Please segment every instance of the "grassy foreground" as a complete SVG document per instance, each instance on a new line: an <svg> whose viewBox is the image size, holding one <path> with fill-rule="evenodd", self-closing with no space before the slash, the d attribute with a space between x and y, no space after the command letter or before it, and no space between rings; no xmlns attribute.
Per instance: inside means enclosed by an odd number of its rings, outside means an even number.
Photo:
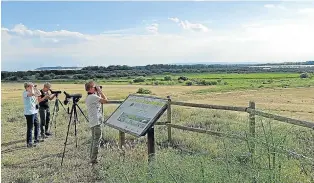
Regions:
<svg viewBox="0 0 314 183"><path fill-rule="evenodd" d="M93 168L88 165L90 134L89 129L82 115L79 113L78 136L78 148L75 147L74 125L71 126L63 167L60 166L68 122L68 118L61 107L56 124L52 129L54 136L32 149L27 149L25 144L26 126L21 95L23 89L21 84L4 84L2 88L2 133L2 137L1 182L313 182L314 176L313 164L314 152L314 134L313 130L303 128L257 117L256 123L257 138L253 139L247 136L247 141L212 136L173 129L173 143L167 144L167 128L163 126L156 126L155 130L156 140L156 161L148 166L147 157L146 137L136 138L126 134L126 146L122 149L118 149L118 131L104 126L104 136L107 143L100 149L100 164ZM188 88L184 86L152 86L151 89L155 95L164 97L171 94L174 100L191 101L201 100L205 103L216 104L225 104L223 98L233 102L228 105L244 106L242 102L247 104L248 100L256 99L258 107L280 109L289 109L301 112L281 111L286 115L308 120L313 119L313 109L311 93L314 92L313 88L276 90L269 96L261 94L271 92L264 89L257 91L237 92L225 94L197 94L192 92L207 88L199 86L193 86ZM172 119L173 123L188 126L244 136L248 135L248 115L244 113L199 109L174 106ZM106 92L110 99L123 99L130 93L135 93L137 87L129 86L105 86ZM83 97L79 103L85 113L83 85L73 85L59 84L53 86L58 90L64 90L70 93L82 93ZM118 105L105 105L105 115L109 116ZM254 141L257 145L254 157L249 154L249 149ZM272 97L276 99L276 105L266 100ZM163 115L159 121L165 121L167 116ZM226 98L234 95L242 98ZM298 100L299 95L305 102ZM309 106L303 110L301 106ZM297 94L303 92L309 95ZM247 97L248 92L253 96ZM63 94L60 99L64 99Z"/></svg>

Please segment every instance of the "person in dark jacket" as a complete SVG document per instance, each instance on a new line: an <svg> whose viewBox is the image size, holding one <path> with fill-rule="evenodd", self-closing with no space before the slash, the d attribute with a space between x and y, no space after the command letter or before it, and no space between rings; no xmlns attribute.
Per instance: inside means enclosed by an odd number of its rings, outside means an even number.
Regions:
<svg viewBox="0 0 314 183"><path fill-rule="evenodd" d="M44 85L43 89L40 90L41 94L38 98L39 105L40 123L41 138L43 139L47 137L48 136L53 135L48 131L49 129L50 116L49 101L47 100L52 100L55 96L55 94L50 95L48 91L50 90L51 86L51 84L47 82Z"/></svg>

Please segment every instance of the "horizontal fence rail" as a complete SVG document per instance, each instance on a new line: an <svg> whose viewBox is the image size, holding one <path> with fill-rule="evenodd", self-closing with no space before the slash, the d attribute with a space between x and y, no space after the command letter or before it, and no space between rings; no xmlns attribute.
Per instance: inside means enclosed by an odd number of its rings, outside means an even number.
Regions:
<svg viewBox="0 0 314 183"><path fill-rule="evenodd" d="M121 100L110 100L105 104L120 104L124 102Z"/></svg>
<svg viewBox="0 0 314 183"><path fill-rule="evenodd" d="M301 126L309 128L314 129L314 124L313 122L309 122L307 121L294 119L282 116L277 115L264 112L256 110L248 109L248 112L260 116L267 118L275 119L275 120L287 123L293 124L299 126Z"/></svg>
<svg viewBox="0 0 314 183"><path fill-rule="evenodd" d="M245 139L246 138L235 135L225 133L214 131L206 130L198 128L189 127L178 125L168 123L167 126L169 126L173 128L189 131L201 133L203 133L216 136L223 137L227 137L236 139L245 140Z"/></svg>
<svg viewBox="0 0 314 183"><path fill-rule="evenodd" d="M184 106L188 107L205 108L210 109L229 110L234 111L247 112L254 115L261 116L266 118L270 118L275 120L291 124L308 128L314 129L314 122L312 122L301 120L294 119L278 115L268 113L264 112L248 107L228 106L215 105L203 104L190 103L175 101L170 101L170 104L173 105ZM123 100L110 100L106 103L109 104L119 104L123 103ZM167 122L162 122L156 123L159 125L166 125L166 123L172 123L169 121Z"/></svg>
<svg viewBox="0 0 314 183"><path fill-rule="evenodd" d="M188 103L184 102L180 102L172 101L171 104L174 105L184 106L191 107L203 108L214 109L227 110L238 111L245 112L247 111L247 107L243 107L227 106L216 105L202 104Z"/></svg>

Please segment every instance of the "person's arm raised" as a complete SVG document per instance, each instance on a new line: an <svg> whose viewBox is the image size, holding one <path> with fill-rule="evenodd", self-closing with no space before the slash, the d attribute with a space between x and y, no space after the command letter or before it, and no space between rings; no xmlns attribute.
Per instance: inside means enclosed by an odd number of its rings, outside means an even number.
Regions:
<svg viewBox="0 0 314 183"><path fill-rule="evenodd" d="M108 102L108 101L107 97L103 94L102 90L97 86L97 88L96 86L97 92L100 96L101 97L100 102L101 103L103 104Z"/></svg>

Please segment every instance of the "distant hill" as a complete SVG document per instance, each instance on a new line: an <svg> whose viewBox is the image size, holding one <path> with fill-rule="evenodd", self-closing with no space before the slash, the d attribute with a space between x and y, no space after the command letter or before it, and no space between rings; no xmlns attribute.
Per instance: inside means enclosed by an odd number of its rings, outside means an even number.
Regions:
<svg viewBox="0 0 314 183"><path fill-rule="evenodd" d="M190 62L190 63L188 62L186 63L172 63L175 65L250 65L259 64L261 63L255 62Z"/></svg>
<svg viewBox="0 0 314 183"><path fill-rule="evenodd" d="M307 61L303 62L289 62L273 63L269 63L251 62L194 62L188 63L190 62L184 63L172 63L175 65L236 65L249 66L254 65L258 66L267 65L314 65L314 61Z"/></svg>
<svg viewBox="0 0 314 183"><path fill-rule="evenodd" d="M57 66L55 67L44 67L36 68L35 71L52 70L80 70L83 68L81 67L65 67Z"/></svg>

